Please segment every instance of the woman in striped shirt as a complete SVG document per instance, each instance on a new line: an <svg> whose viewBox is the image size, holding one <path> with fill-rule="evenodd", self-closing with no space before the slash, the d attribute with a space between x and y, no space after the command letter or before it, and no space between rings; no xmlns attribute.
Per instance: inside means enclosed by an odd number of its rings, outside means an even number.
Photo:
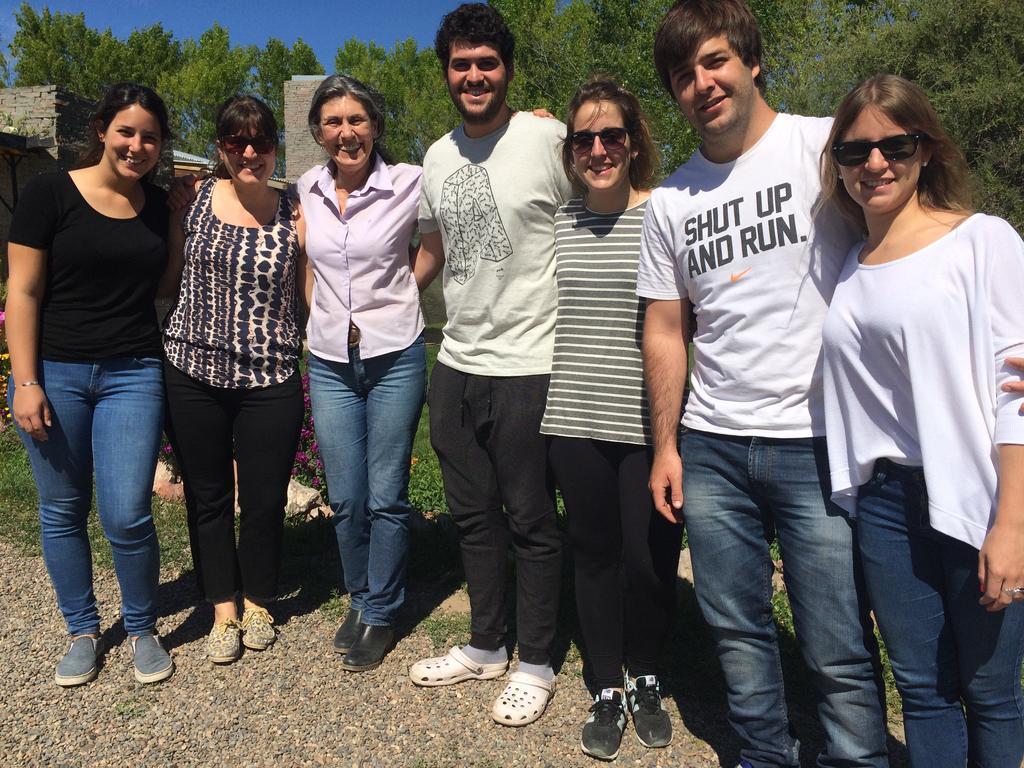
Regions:
<svg viewBox="0 0 1024 768"><path fill-rule="evenodd" d="M665 747L671 740L671 723L661 704L656 663L670 621L682 527L671 524L655 512L647 488L651 457L651 435L641 356L643 308L635 292L642 223L656 160L655 148L637 99L611 79L596 76L579 90L569 105L563 163L567 174L581 196L566 203L555 216L555 236L558 303L553 367L542 432L551 436L550 460L565 502L574 561L577 607L588 658L589 684L596 698L582 732L581 747L587 755L610 760L616 755L629 711L640 741L647 747Z"/></svg>

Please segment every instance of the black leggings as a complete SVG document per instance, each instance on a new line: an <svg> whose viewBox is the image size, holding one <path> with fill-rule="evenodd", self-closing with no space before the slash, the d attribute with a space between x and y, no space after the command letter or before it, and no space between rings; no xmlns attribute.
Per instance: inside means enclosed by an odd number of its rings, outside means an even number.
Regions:
<svg viewBox="0 0 1024 768"><path fill-rule="evenodd" d="M593 690L623 686L623 661L631 676L656 674L658 656L667 633L675 603L675 585L683 525L673 525L655 511L647 486L651 459L650 449L642 446L585 439L552 437L549 458L565 503L574 561L576 603Z"/></svg>
<svg viewBox="0 0 1024 768"><path fill-rule="evenodd" d="M194 379L164 361L167 402L167 431L179 465L184 485L192 556L200 591L209 602L224 602L241 593L260 605L276 599L285 502L303 414L302 384L298 372L281 384L251 389L229 389L214 387ZM235 479L232 469L232 457L236 460L240 516L237 548L235 543L234 506Z"/></svg>

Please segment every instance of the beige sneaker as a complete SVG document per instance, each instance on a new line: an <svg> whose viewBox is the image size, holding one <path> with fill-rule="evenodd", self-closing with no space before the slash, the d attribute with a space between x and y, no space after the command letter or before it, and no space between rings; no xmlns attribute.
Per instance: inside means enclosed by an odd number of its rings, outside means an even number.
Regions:
<svg viewBox="0 0 1024 768"><path fill-rule="evenodd" d="M231 663L239 658L241 654L240 640L242 631L238 622L232 618L223 622L215 623L207 638L206 650L207 656L211 662L219 664Z"/></svg>
<svg viewBox="0 0 1024 768"><path fill-rule="evenodd" d="M257 650L265 650L276 641L276 632L273 626L273 618L266 609L259 606L247 606L241 623L242 641L246 648Z"/></svg>

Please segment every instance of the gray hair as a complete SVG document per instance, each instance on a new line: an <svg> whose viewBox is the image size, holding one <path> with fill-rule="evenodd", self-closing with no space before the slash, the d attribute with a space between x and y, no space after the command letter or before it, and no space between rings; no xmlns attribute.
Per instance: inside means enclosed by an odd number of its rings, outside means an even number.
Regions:
<svg viewBox="0 0 1024 768"><path fill-rule="evenodd" d="M354 98L362 104L374 128L374 150L379 151L387 162L386 153L377 149L385 133L385 118L383 110L383 98L377 91L351 76L339 74L332 74L323 80L315 92L308 113L308 125L312 136L319 144L322 138L322 133L320 123L322 106L329 101L346 96Z"/></svg>

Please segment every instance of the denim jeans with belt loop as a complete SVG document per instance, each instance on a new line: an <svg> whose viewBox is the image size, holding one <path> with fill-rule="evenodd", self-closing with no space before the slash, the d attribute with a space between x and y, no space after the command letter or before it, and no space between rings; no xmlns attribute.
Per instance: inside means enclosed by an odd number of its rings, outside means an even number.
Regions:
<svg viewBox="0 0 1024 768"><path fill-rule="evenodd" d="M91 553L87 530L94 478L100 523L112 549L115 572L120 585L124 628L131 637L154 632L156 624L159 569L159 547L151 510L152 485L163 425L164 398L161 359L156 357L106 359L92 362L41 361L38 374L49 403L53 425L47 429L47 441L37 441L18 429L27 451L38 491L43 556L54 587L59 608L72 635L99 633L100 618L93 589ZM13 403L14 382L8 390Z"/></svg>
<svg viewBox="0 0 1024 768"><path fill-rule="evenodd" d="M410 508L408 490L412 446L425 397L426 367L425 345L422 334L406 349L362 360L358 346L350 346L348 363L327 360L310 353L308 360L311 404L316 436L324 466L346 590L351 597L351 608L362 611L362 623L379 626L392 625L405 596L405 576L408 556Z"/></svg>
<svg viewBox="0 0 1024 768"><path fill-rule="evenodd" d="M934 530L929 525L927 490L922 469L879 459L872 479L859 489L857 508L858 540L868 591L903 702L904 729L913 768L961 768L969 766L1020 766L1024 751L1024 702L1021 689L1021 666L1024 649L1024 605L1016 601L1000 612L988 612L979 604L978 549Z"/></svg>
<svg viewBox="0 0 1024 768"><path fill-rule="evenodd" d="M726 680L730 722L744 742L740 755L754 768L799 767L799 745L788 718L776 628L772 614L773 570L769 544L777 534L796 636L818 699L818 715L826 742L815 764L821 768L888 767L884 701L879 657L857 560L854 527L839 507L831 503L825 438L776 438L726 435L689 430L683 434L684 507L697 599L715 638L719 660Z"/></svg>

